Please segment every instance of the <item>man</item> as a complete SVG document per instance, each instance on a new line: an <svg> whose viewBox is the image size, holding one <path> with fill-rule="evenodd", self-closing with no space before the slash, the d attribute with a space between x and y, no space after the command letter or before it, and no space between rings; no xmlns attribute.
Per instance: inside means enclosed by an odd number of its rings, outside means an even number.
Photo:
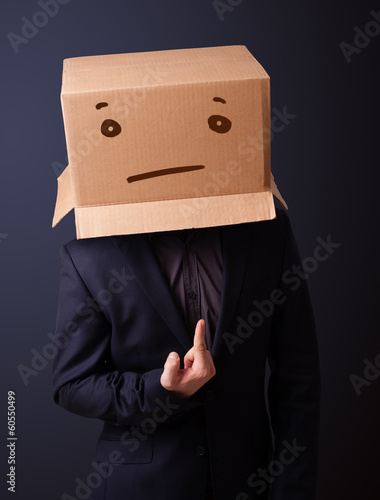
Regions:
<svg viewBox="0 0 380 500"><path fill-rule="evenodd" d="M310 500L315 496L318 426L319 381L317 349L312 312L305 282L301 280L296 288L292 269L300 264L293 236L285 212L278 211L276 220L219 228L223 258L223 284L221 306L211 351L205 349L203 322L197 324L193 341L160 268L147 235L120 236L73 241L61 250L63 262L57 332L72 323L76 328L67 347L60 351L54 366L55 401L70 411L105 421L95 457L99 462L109 462L113 451L119 452L109 478L94 492L95 498L143 500L150 497L157 499L202 499L205 494L208 466L210 462L213 493L217 500L258 498ZM271 369L269 388L270 422L265 403L265 365L267 358ZM274 435L274 453L271 452L271 423ZM101 303L101 290L108 303ZM184 359L184 368L178 365Z"/></svg>
<svg viewBox="0 0 380 500"><path fill-rule="evenodd" d="M74 59L66 64L62 94L70 165L61 176L54 222L75 206L78 239L61 247L62 268L56 333L69 332L68 344L59 350L53 366L54 400L69 411L105 422L95 453L96 469L102 471L102 481L92 488L95 500L189 500L211 498L216 500L283 499L304 500L315 499L319 416L319 366L314 320L306 282L300 278L301 264L289 220L283 210L274 210L273 195L283 200L270 176L270 142L263 140L270 126L269 77L245 47L236 46ZM166 80L147 84L141 101L132 101L154 62L155 75L165 73ZM81 157L85 124L93 126L84 136L94 138L94 147ZM117 106L117 93L134 104L123 114Z"/></svg>

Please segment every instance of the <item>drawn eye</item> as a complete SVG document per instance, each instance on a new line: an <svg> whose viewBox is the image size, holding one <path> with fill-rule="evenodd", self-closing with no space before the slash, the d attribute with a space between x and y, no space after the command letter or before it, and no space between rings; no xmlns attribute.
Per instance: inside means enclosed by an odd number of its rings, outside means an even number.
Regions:
<svg viewBox="0 0 380 500"><path fill-rule="evenodd" d="M219 115L213 115L209 117L208 122L210 129L218 133L226 133L230 130L232 125L231 121L227 118L223 116Z"/></svg>
<svg viewBox="0 0 380 500"><path fill-rule="evenodd" d="M114 137L120 134L122 129L119 123L111 119L107 119L105 120L104 120L101 126L101 132L104 136L109 137Z"/></svg>

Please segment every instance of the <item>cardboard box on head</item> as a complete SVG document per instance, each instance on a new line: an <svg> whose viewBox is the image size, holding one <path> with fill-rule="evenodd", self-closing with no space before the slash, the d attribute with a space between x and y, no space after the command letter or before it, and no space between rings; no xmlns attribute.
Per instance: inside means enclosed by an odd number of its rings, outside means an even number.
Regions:
<svg viewBox="0 0 380 500"><path fill-rule="evenodd" d="M287 208L274 182L270 167L270 135L271 121L269 76L244 45L72 58L64 61L61 99L69 161L69 165L58 179L58 193L53 223L53 227L74 207L77 238L84 238L225 225L272 219L275 215L273 195Z"/></svg>

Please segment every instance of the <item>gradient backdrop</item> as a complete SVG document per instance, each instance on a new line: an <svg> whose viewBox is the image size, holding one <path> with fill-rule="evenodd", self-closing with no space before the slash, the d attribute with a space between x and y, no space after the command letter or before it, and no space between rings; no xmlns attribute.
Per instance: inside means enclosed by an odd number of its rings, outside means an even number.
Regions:
<svg viewBox="0 0 380 500"><path fill-rule="evenodd" d="M223 21L212 0L171 1L167 0L61 0L58 12L14 51L8 33L20 34L26 17L30 21L41 8L37 1L2 0L0 13L1 57L1 171L0 175L1 361L1 498L54 500L66 493L74 497L77 476L85 480L101 423L70 414L52 403L51 361L39 367L26 386L19 374L20 364L30 368L33 355L50 342L48 334L54 331L60 268L59 247L75 236L73 214L68 215L54 230L50 228L56 193L56 178L67 162L60 102L62 59L77 56L234 44L245 44L272 77L272 107L298 115L273 141L272 167L277 182L290 208L289 213L303 258L312 256L318 237L341 244L308 278L318 325L323 383L319 500L377 499L380 491L379 372L367 372L369 378L358 396L350 378L354 374L363 378L366 365L380 354L379 325L379 161L379 66L380 29L369 11L380 11L378 2L330 2L229 0ZM6 404L7 390L15 390L17 399L17 494L7 493ZM341 42L356 45L349 64L340 47ZM367 30L371 37L356 36L359 30ZM40 26L47 20L37 15Z"/></svg>

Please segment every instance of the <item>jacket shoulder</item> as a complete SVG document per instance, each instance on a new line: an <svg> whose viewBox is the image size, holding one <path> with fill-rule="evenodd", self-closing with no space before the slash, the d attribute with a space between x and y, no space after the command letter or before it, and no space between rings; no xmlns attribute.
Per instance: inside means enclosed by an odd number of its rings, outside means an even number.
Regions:
<svg viewBox="0 0 380 500"><path fill-rule="evenodd" d="M111 237L95 237L97 238L74 239L63 245L72 256L76 255L85 254L89 255L94 254L103 250L112 244L110 240Z"/></svg>
<svg viewBox="0 0 380 500"><path fill-rule="evenodd" d="M115 266L122 265L125 259L131 239L129 236L108 236L103 237L80 239L73 239L61 247L61 257L62 261L71 260L77 270L83 278L101 273L104 270L111 269Z"/></svg>

